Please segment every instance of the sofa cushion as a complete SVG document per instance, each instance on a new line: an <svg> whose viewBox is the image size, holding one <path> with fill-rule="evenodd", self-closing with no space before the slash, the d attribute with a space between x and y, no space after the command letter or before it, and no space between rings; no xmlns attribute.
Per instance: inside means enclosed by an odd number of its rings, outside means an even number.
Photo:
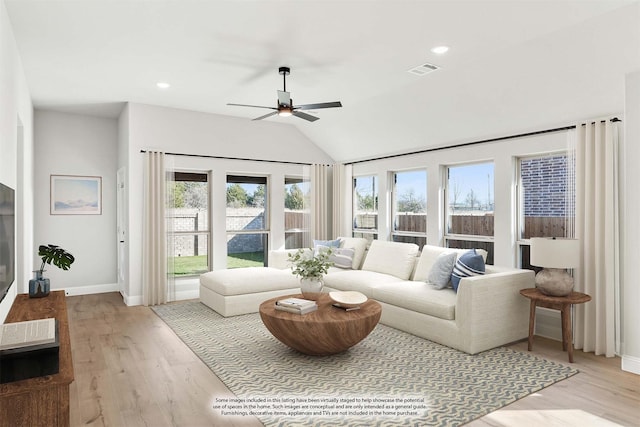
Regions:
<svg viewBox="0 0 640 427"><path fill-rule="evenodd" d="M418 259L412 279L416 281L420 281L427 282L429 274L436 260L441 254L452 253L456 253L454 249L452 249L430 245L424 245L419 258Z"/></svg>
<svg viewBox="0 0 640 427"><path fill-rule="evenodd" d="M439 290L434 287L423 282L411 281L404 281L399 283L383 283L373 288L373 298L377 301L447 320L451 320L455 319L456 294L451 288Z"/></svg>
<svg viewBox="0 0 640 427"><path fill-rule="evenodd" d="M456 260L457 254L453 252L441 253L436 259L427 278L427 283L434 285L435 288L442 289L447 288L451 280L451 276Z"/></svg>
<svg viewBox="0 0 640 427"><path fill-rule="evenodd" d="M354 249L354 255L352 263L352 268L355 270L360 269L362 265L368 243L368 240L364 238L344 237L339 237L340 241L340 248Z"/></svg>
<svg viewBox="0 0 640 427"><path fill-rule="evenodd" d="M462 278L485 274L485 265L484 260L481 254L477 253L475 249L473 249L466 252L459 257L455 264L451 278L452 285L454 290L457 291L459 283Z"/></svg>
<svg viewBox="0 0 640 427"><path fill-rule="evenodd" d="M200 275L200 284L217 293L224 296L237 295L295 288L300 286L299 279L293 275L289 269L284 270L268 267L250 267L244 268L217 270Z"/></svg>
<svg viewBox="0 0 640 427"><path fill-rule="evenodd" d="M386 241L374 240L371 245L363 265L362 270L370 271L388 274L392 275L404 280L409 279L415 265L419 248L416 244L410 243L392 242Z"/></svg>
<svg viewBox="0 0 640 427"><path fill-rule="evenodd" d="M357 291L366 295L367 297L372 298L373 289L381 284L391 283L397 285L403 282L394 276L382 273L363 270L342 270L325 275L324 280L325 286L334 289L342 291Z"/></svg>

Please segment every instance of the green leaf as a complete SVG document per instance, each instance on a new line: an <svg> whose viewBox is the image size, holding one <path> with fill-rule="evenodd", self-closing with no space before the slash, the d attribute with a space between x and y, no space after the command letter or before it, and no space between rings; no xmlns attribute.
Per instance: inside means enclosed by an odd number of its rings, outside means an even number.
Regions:
<svg viewBox="0 0 640 427"><path fill-rule="evenodd" d="M47 245L40 245L39 247L38 256L40 256L42 260L42 265L40 270L42 271L45 264L52 264L64 270L69 270L71 265L75 260L74 256L62 248L56 245L49 244Z"/></svg>

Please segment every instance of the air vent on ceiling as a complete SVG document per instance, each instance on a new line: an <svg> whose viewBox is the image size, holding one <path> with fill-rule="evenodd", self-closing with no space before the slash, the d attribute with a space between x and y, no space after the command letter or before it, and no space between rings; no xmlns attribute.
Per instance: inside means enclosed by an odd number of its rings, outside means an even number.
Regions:
<svg viewBox="0 0 640 427"><path fill-rule="evenodd" d="M419 76L422 76L437 70L439 69L439 67L435 65L427 63L421 65L408 70L408 72Z"/></svg>

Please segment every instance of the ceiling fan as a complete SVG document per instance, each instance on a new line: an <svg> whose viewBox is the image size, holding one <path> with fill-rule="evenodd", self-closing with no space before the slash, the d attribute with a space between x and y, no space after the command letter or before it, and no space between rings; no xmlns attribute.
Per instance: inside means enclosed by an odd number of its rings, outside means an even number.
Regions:
<svg viewBox="0 0 640 427"><path fill-rule="evenodd" d="M283 91L277 90L278 94L277 107L272 107L252 105L229 103L227 105L232 106L236 106L260 108L275 110L267 114L259 117L252 120L261 120L274 115L284 116L284 117L292 115L311 122L318 120L319 118L303 112L299 110L311 110L327 108L343 107L340 101L323 103L307 104L294 106L289 92L286 91L286 76L290 74L290 67L279 67L279 74L283 76Z"/></svg>

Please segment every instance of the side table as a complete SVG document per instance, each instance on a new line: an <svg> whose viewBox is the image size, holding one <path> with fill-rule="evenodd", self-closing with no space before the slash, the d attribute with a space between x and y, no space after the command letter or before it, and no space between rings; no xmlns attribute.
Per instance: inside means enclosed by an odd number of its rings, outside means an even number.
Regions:
<svg viewBox="0 0 640 427"><path fill-rule="evenodd" d="M519 293L530 300L530 315L529 322L528 351L532 351L535 321L536 307L540 307L558 310L561 312L562 334L562 339L563 351L567 351L569 362L573 364L573 338L571 318L571 308L573 304L580 304L585 303L591 300L590 296L586 294L578 292L572 292L566 296L551 296L543 294L539 289L535 288L521 289Z"/></svg>

